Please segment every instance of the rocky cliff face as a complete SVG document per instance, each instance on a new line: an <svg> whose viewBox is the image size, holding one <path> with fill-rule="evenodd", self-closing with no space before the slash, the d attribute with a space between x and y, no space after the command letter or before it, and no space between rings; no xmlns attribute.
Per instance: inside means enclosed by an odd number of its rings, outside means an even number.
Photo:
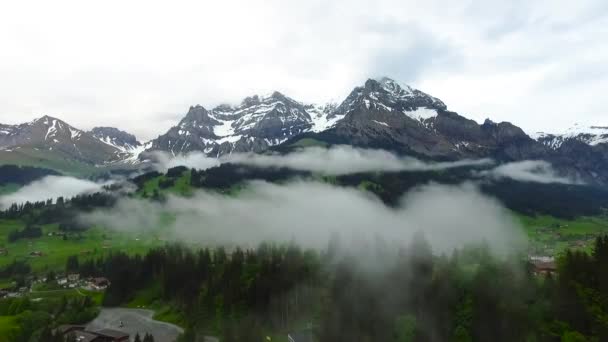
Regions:
<svg viewBox="0 0 608 342"><path fill-rule="evenodd" d="M333 108L331 105L323 106L306 105L292 99L278 92L265 96L256 95L246 98L237 106L221 105L209 111L200 105L192 107L178 125L173 127L166 133L153 140L149 150L163 150L175 154L196 151L201 151L211 156L218 156L234 152L260 152L270 147L281 143L304 132L324 130L329 124L327 117Z"/></svg>
<svg viewBox="0 0 608 342"><path fill-rule="evenodd" d="M125 132L113 127L96 127L89 131L88 133L99 140L107 144L115 147L125 152L133 151L142 145L135 136L129 133Z"/></svg>
<svg viewBox="0 0 608 342"><path fill-rule="evenodd" d="M502 159L512 159L533 158L541 155L546 151L543 146L527 136L521 129L509 123L497 123L487 120L481 125L458 114L447 110L447 106L440 100L425 93L407 86L401 86L391 79L385 78L378 80L368 80L363 87L356 87L347 98L336 110L334 115L345 115L331 131L342 141L348 141L361 146L391 146L393 150L420 155L432 158L450 159L498 156Z"/></svg>

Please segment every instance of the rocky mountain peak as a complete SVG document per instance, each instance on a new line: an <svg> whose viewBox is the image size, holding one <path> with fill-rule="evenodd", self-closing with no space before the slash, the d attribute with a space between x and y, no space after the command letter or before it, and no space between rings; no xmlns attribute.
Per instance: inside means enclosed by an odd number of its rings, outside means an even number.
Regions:
<svg viewBox="0 0 608 342"><path fill-rule="evenodd" d="M531 134L532 138L552 149L558 149L566 142L577 141L592 146L596 146L602 144L608 144L608 127L595 125L589 126L578 124L575 125L560 133L554 133L536 132Z"/></svg>
<svg viewBox="0 0 608 342"><path fill-rule="evenodd" d="M430 114L425 112L429 110L435 113L447 109L446 105L440 100L421 91L406 85L400 85L398 82L386 77L378 79L368 79L362 87L356 87L340 105L336 110L336 113L347 114L365 106L366 111L396 112L400 112L415 119L426 119ZM422 116L415 113L419 110L421 110Z"/></svg>
<svg viewBox="0 0 608 342"><path fill-rule="evenodd" d="M191 106L188 111L185 117L181 121L180 126L185 125L183 124L190 123L195 125L212 124L217 124L216 121L209 117L209 113L204 107L200 105Z"/></svg>
<svg viewBox="0 0 608 342"><path fill-rule="evenodd" d="M127 151L136 149L141 144L134 135L130 134L126 132L113 127L96 127L89 131L88 133L105 143L123 150Z"/></svg>

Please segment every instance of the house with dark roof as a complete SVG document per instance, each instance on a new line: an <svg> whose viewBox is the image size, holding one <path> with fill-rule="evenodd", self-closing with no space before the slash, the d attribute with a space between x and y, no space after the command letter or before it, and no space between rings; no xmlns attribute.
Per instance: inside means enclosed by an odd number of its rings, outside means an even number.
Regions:
<svg viewBox="0 0 608 342"><path fill-rule="evenodd" d="M63 336L75 331L79 331L77 330L84 331L86 326L67 324L63 325L60 325L55 329L55 333L59 333Z"/></svg>
<svg viewBox="0 0 608 342"><path fill-rule="evenodd" d="M105 342L106 340L102 337L94 333L80 330L76 330L65 335L67 336L71 336L70 335L75 337L76 342Z"/></svg>
<svg viewBox="0 0 608 342"><path fill-rule="evenodd" d="M557 267L555 262L553 261L544 262L542 261L537 261L539 262L534 262L532 263L534 268L533 270L535 275L542 275L553 274L557 272Z"/></svg>
<svg viewBox="0 0 608 342"><path fill-rule="evenodd" d="M76 325L61 325L56 328L55 332L60 334L65 337L70 336L74 336L77 342L125 342L129 341L130 335L119 331L109 329L105 329L97 331L88 331L84 326Z"/></svg>
<svg viewBox="0 0 608 342"><path fill-rule="evenodd" d="M98 331L92 332L102 338L104 338L103 339L99 341L107 342L120 342L129 341L129 334L127 334L123 332L110 329L103 329Z"/></svg>

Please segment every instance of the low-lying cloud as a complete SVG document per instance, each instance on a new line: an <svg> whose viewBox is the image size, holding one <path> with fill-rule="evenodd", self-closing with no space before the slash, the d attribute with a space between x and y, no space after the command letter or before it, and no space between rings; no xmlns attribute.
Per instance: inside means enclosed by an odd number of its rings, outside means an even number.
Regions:
<svg viewBox="0 0 608 342"><path fill-rule="evenodd" d="M494 164L491 159L464 160L449 162L424 162L412 157L401 157L384 150L362 149L344 145L327 148L317 147L311 147L295 151L285 155L276 154L237 153L217 158L210 158L199 152L195 152L174 157L167 153L161 152L154 152L154 157L157 169L164 171L171 167L183 165L191 168L204 169L216 166L222 163L231 163L263 167L283 167L295 170L306 171L331 175L339 175L364 172L424 171L439 170L469 166L481 166Z"/></svg>
<svg viewBox="0 0 608 342"><path fill-rule="evenodd" d="M203 152L192 152L185 154L180 154L175 156L169 153L162 151L153 151L146 154L146 158L152 161L154 168L161 172L166 172L168 169L179 166L184 166L197 169L202 170L221 165L220 159L216 158L207 157Z"/></svg>
<svg viewBox="0 0 608 342"><path fill-rule="evenodd" d="M560 176L550 163L543 161L528 160L524 161L508 163L498 166L491 170L479 172L483 176L499 179L507 178L524 182L532 182L548 184L550 183L571 184L581 184L581 182L564 176Z"/></svg>
<svg viewBox="0 0 608 342"><path fill-rule="evenodd" d="M55 199L59 197L64 197L69 198L80 194L96 192L100 191L104 184L76 178L63 176L47 176L43 178L30 183L24 186L15 192L4 196L0 196L0 208L4 209L15 203L20 203L40 201L44 201L48 199Z"/></svg>
<svg viewBox="0 0 608 342"><path fill-rule="evenodd" d="M388 207L371 194L356 189L335 187L327 184L312 182L297 182L284 185L279 185L262 182L252 182L238 197L227 196L212 192L200 191L190 198L170 197L163 203L134 199L123 199L113 208L84 215L80 218L87 224L99 224L117 230L141 232L153 231L159 227L165 214L172 213L175 218L162 232L171 232L171 237L181 241L201 243L207 245L237 245L253 247L264 241L279 242L294 241L306 247L324 248L333 234L338 234L344 241L363 242L380 237L386 241L401 245L408 243L416 232L423 231L435 250L447 252L469 243L485 241L497 252L508 252L515 246L521 246L523 239L521 231L507 211L496 201L483 195L471 184L456 186L428 185L406 194L397 208Z"/></svg>

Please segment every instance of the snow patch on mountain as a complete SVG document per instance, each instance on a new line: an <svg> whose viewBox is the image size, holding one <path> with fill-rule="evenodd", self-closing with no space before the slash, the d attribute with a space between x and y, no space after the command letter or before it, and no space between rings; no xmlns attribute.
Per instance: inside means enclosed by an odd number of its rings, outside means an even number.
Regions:
<svg viewBox="0 0 608 342"><path fill-rule="evenodd" d="M564 142L570 140L576 140L592 146L608 143L608 127L604 126L588 126L576 124L574 126L569 128L565 132L555 134L542 132L537 132L530 134L531 138L544 144L544 145L553 149L557 149L561 147Z"/></svg>
<svg viewBox="0 0 608 342"><path fill-rule="evenodd" d="M420 107L410 111L404 110L403 113L409 117L414 119L416 120L423 121L428 119L435 118L438 114L436 109L432 109L424 107Z"/></svg>

